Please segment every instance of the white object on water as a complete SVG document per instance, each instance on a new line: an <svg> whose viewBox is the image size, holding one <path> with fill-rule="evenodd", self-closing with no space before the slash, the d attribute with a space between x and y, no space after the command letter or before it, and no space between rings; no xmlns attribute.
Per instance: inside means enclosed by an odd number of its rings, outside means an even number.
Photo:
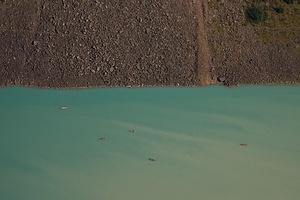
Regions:
<svg viewBox="0 0 300 200"><path fill-rule="evenodd" d="M69 108L70 107L64 106L63 107L62 105L61 110L65 110Z"/></svg>

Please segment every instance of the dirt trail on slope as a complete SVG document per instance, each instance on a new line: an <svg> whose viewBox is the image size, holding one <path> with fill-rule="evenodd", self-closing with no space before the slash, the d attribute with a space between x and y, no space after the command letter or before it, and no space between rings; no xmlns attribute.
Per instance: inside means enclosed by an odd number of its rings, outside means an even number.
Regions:
<svg viewBox="0 0 300 200"><path fill-rule="evenodd" d="M211 56L209 47L208 43L206 27L205 24L206 18L208 14L208 7L207 0L189 0L188 2L190 6L190 10L194 8L195 15L197 22L197 26L196 30L197 34L197 41L198 47L197 52L198 56L197 61L198 59L197 65L198 69L197 71L197 75L199 82L200 85L208 85L216 83L216 80L212 77L210 69L211 69Z"/></svg>

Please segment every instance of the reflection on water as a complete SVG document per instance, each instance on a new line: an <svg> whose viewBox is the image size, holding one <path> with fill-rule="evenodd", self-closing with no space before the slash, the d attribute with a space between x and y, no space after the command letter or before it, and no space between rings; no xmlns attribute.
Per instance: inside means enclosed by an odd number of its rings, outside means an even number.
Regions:
<svg viewBox="0 0 300 200"><path fill-rule="evenodd" d="M51 199L94 200L146 200L150 199L177 200L221 199L236 200L260 199L267 200L295 200L300 194L300 133L300 87L251 87L230 89L221 87L199 88L184 89L98 89L76 90L45 90L14 88L0 89L0 199L19 200Z"/></svg>

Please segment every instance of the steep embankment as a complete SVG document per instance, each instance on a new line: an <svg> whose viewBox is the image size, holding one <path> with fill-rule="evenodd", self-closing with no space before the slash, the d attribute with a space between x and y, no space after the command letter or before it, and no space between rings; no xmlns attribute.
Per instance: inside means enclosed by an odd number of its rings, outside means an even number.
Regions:
<svg viewBox="0 0 300 200"><path fill-rule="evenodd" d="M0 54L1 58L0 75L0 85L27 85L45 87L70 87L109 86L178 85L183 86L210 84L209 69L210 59L203 19L204 14L202 1L172 0L129 0L125 1L107 0L80 1L76 0L60 1L40 0L30 1L1 1L0 6L1 10L0 27Z"/></svg>

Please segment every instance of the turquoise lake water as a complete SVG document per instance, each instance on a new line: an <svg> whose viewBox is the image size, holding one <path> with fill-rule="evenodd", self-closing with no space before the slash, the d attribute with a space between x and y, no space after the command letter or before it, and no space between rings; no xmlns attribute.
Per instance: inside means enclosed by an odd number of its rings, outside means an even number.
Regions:
<svg viewBox="0 0 300 200"><path fill-rule="evenodd" d="M96 89L68 90L49 90L18 88L0 88L0 200L159 200L294 200L300 197L300 87L243 87L237 88L210 87L202 88ZM240 144L249 144L241 148ZM147 160L152 157L155 161Z"/></svg>

